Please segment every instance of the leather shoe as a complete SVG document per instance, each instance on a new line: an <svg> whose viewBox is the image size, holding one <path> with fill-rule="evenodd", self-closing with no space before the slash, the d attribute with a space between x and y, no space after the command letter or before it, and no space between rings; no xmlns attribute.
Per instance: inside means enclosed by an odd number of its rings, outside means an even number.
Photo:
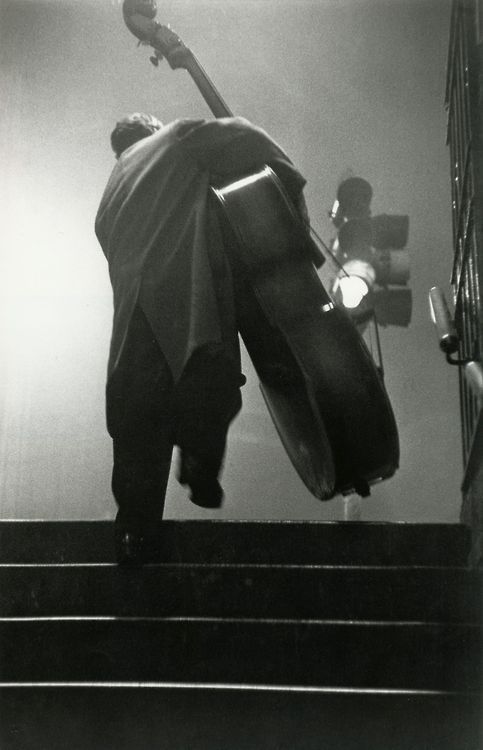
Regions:
<svg viewBox="0 0 483 750"><path fill-rule="evenodd" d="M224 495L222 487L216 479L207 479L209 480L193 481L190 485L191 491L190 498L191 502L203 508L219 508L222 504Z"/></svg>
<svg viewBox="0 0 483 750"><path fill-rule="evenodd" d="M219 508L222 504L224 496L223 490L217 479L217 473L205 462L186 449L182 449L178 480L183 485L188 485L191 491L190 498L191 502L203 508Z"/></svg>

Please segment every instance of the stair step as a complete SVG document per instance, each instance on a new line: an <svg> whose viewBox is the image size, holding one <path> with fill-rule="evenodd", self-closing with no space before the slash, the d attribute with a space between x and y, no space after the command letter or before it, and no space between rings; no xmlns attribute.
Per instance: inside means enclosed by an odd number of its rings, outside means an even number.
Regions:
<svg viewBox="0 0 483 750"><path fill-rule="evenodd" d="M390 693L241 689L199 687L195 688L158 686L131 687L110 685L89 687L0 688L0 745L3 750L156 750L320 750L477 750L481 747L481 706L479 697L466 695Z"/></svg>
<svg viewBox="0 0 483 750"><path fill-rule="evenodd" d="M112 565L55 565L0 566L0 617L79 615L228 617L374 620L407 620L439 622L481 622L483 573L456 568L402 568L293 566L273 567L264 566L153 565L131 570Z"/></svg>
<svg viewBox="0 0 483 750"><path fill-rule="evenodd" d="M1 682L115 681L144 682L156 681L233 683L398 689L477 691L481 688L480 661L474 656L480 653L481 631L477 626L450 624L378 623L274 620L162 619L150 618L49 619L13 619L0 621L0 641L2 657Z"/></svg>
<svg viewBox="0 0 483 750"><path fill-rule="evenodd" d="M465 566L470 547L469 529L461 525L444 524L304 522L292 521L273 522L259 521L167 521L160 522L157 558L159 562L222 563L379 565ZM106 563L114 561L113 524L109 521L0 521L0 563Z"/></svg>
<svg viewBox="0 0 483 750"><path fill-rule="evenodd" d="M462 525L310 522L162 521L158 530L157 562L136 570L121 568L114 563L113 522L0 521L0 747L4 750L135 750L227 750L362 750L480 750L482 572L467 569L470 535Z"/></svg>

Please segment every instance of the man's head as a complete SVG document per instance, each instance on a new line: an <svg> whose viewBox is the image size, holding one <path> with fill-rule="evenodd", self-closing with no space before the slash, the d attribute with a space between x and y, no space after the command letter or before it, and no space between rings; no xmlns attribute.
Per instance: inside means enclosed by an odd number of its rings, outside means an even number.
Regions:
<svg viewBox="0 0 483 750"><path fill-rule="evenodd" d="M151 115L142 113L134 113L119 120L111 134L111 146L117 158L130 146L138 141L151 135L162 127L162 123L155 117Z"/></svg>

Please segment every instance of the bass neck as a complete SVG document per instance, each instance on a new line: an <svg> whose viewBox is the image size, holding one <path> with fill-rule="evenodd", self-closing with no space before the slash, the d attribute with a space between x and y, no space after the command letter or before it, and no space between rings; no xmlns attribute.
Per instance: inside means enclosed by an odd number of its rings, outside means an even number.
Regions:
<svg viewBox="0 0 483 750"><path fill-rule="evenodd" d="M170 27L160 24L153 19L156 14L155 3L147 3L143 6L138 0L124 0L123 7L123 14L126 24L130 30L138 39L141 44L149 44L155 53L150 58L155 67L165 58L172 69L184 68L190 75L211 111L216 118L233 116L232 112L193 53Z"/></svg>
<svg viewBox="0 0 483 750"><path fill-rule="evenodd" d="M184 66L194 82L215 118L230 117L234 115L193 53L189 53Z"/></svg>

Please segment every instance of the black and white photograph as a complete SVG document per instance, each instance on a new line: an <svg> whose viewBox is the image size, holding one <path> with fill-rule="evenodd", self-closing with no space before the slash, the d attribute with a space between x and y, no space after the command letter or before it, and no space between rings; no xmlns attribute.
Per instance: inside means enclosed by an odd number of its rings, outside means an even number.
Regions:
<svg viewBox="0 0 483 750"><path fill-rule="evenodd" d="M481 750L483 746L483 115L483 0L0 0L0 746L1 750Z"/></svg>

